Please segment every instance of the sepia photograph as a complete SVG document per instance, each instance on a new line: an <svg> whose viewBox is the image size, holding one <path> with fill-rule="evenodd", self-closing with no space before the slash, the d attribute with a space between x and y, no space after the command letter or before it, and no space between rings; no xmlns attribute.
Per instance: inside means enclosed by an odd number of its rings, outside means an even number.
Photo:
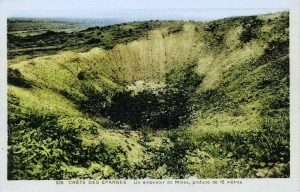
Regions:
<svg viewBox="0 0 300 192"><path fill-rule="evenodd" d="M6 156L6 162L0 162L6 170L5 180L14 182L52 180L70 184L102 183L121 184L131 180L146 181L162 184L167 180L174 184L191 185L216 179L220 185L220 179L238 179L233 184L241 184L244 179L291 179L291 91L291 13L290 7L277 6L223 8L218 5L218 1L210 2L209 7L199 7L196 1L188 1L186 6L181 2L169 0L158 2L127 0L112 2L103 0L75 1L57 1L15 0L1 2L6 9L5 28L6 51L0 57L6 56L5 71L1 71L6 80L3 86L6 92L5 107L0 108L6 112L4 129L6 142L1 152Z"/></svg>

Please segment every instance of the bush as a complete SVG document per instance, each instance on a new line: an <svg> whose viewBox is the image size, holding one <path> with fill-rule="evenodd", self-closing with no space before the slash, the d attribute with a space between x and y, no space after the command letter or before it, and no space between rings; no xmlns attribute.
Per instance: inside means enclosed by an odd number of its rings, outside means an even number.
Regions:
<svg viewBox="0 0 300 192"><path fill-rule="evenodd" d="M122 147L111 148L107 147L103 142L96 145L84 146L82 144L81 134L86 131L90 132L95 126L92 122L82 119L59 119L55 116L48 116L28 115L18 122L9 122L8 126L11 131L8 140L9 147L8 154L8 179L65 179L80 178L84 175L88 178L95 177L89 172L95 161L103 167L110 167L110 177L126 177L127 170L129 169L129 164L125 152ZM76 167L81 170L80 172L74 171L74 175L66 170L71 167ZM86 129L78 128L84 126ZM92 129L87 129L90 125ZM101 177L105 177L104 173Z"/></svg>
<svg viewBox="0 0 300 192"><path fill-rule="evenodd" d="M88 40L87 43L88 44L97 44L102 42L101 39L93 38L92 38Z"/></svg>
<svg viewBox="0 0 300 192"><path fill-rule="evenodd" d="M31 88L32 86L28 80L27 81L18 69L16 69L8 68L8 78L7 76L8 84L9 84L21 87L27 88Z"/></svg>
<svg viewBox="0 0 300 192"><path fill-rule="evenodd" d="M257 38L258 34L259 28L262 24L262 21L256 16L251 16L244 20L243 20L242 24L243 30L241 34L240 35L240 41L244 43L250 42L253 39Z"/></svg>
<svg viewBox="0 0 300 192"><path fill-rule="evenodd" d="M194 72L194 65L187 65L181 69L171 71L166 78L166 86L162 88L150 89L144 89L138 93L134 93L131 91L125 91L116 93L111 99L111 105L104 110L106 115L110 117L115 122L122 124L126 124L136 129L142 127L150 127L154 129L163 128L174 128L188 123L188 119L191 112L190 100L194 93L197 87L202 81L203 77Z"/></svg>
<svg viewBox="0 0 300 192"><path fill-rule="evenodd" d="M119 122L119 124L127 124L136 129L144 126L154 128L154 129L161 128L175 128L184 123L187 118L188 114L187 103L188 97L186 92L175 89L164 89L157 91L157 95L150 90L145 90L136 94L134 94L129 91L120 92L116 94L112 97L112 103L110 107L106 110L106 114L115 122Z"/></svg>

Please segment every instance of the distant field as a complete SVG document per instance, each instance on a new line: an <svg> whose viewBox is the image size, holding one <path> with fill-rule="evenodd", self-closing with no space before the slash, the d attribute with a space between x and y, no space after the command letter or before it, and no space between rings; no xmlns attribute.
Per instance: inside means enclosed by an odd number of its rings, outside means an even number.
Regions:
<svg viewBox="0 0 300 192"><path fill-rule="evenodd" d="M32 35L37 35L45 32L49 30L57 32L61 31L70 33L71 32L83 30L89 27L98 26L104 26L118 23L122 22L121 20L113 19L64 19L34 18L12 18L8 19L8 34L10 34L25 37L23 36Z"/></svg>

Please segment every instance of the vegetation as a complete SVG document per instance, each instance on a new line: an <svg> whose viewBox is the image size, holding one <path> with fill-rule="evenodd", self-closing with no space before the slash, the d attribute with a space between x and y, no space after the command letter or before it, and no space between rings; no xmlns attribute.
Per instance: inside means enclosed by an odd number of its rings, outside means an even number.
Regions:
<svg viewBox="0 0 300 192"><path fill-rule="evenodd" d="M35 35L41 34L47 31L51 30L57 32L74 32L84 30L84 29L98 25L102 26L120 23L120 21L116 19L78 19L64 18L58 19L52 18L54 19L46 18L10 18L7 20L8 34L24 37L30 35L32 36Z"/></svg>
<svg viewBox="0 0 300 192"><path fill-rule="evenodd" d="M289 16L287 12L256 16L228 18L204 23L176 21L157 21L125 23L103 27L95 27L71 33L49 31L41 34L21 37L9 36L9 53L11 57L8 68L8 179L67 179L158 178L187 178L191 177L204 178L285 178L290 176L289 115ZM50 40L61 40L62 47L51 44ZM36 50L32 50L37 42L41 43ZM55 46L55 52L48 47ZM25 49L21 51L16 54L18 49Z"/></svg>
<svg viewBox="0 0 300 192"><path fill-rule="evenodd" d="M183 23L181 21L181 25L174 21L163 22L159 21L150 21L148 22L135 22L118 24L99 27L90 27L84 30L79 31L75 31L68 33L63 30L58 31L54 31L50 28L47 30L37 34L24 36L19 36L14 34L8 33L8 57L13 58L19 55L26 55L30 56L45 55L56 53L61 50L71 50L86 51L94 47L100 47L106 49L111 49L117 44L130 42L143 37L147 37L147 32L156 28L164 26L164 27L169 26L169 33L181 32ZM18 23L18 20L9 22L8 28L13 30L14 26L13 24Z"/></svg>

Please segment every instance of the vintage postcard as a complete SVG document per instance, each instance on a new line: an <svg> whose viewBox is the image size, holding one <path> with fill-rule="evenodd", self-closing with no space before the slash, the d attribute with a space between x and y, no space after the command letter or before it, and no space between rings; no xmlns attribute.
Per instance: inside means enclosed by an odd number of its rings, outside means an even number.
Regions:
<svg viewBox="0 0 300 192"><path fill-rule="evenodd" d="M42 0L2 0L0 5L1 21L1 174L0 191L142 191L300 191L299 146L300 101L299 76L300 56L299 9L300 1L247 1L226 0L222 1L128 0L109 1L101 0L74 1Z"/></svg>

